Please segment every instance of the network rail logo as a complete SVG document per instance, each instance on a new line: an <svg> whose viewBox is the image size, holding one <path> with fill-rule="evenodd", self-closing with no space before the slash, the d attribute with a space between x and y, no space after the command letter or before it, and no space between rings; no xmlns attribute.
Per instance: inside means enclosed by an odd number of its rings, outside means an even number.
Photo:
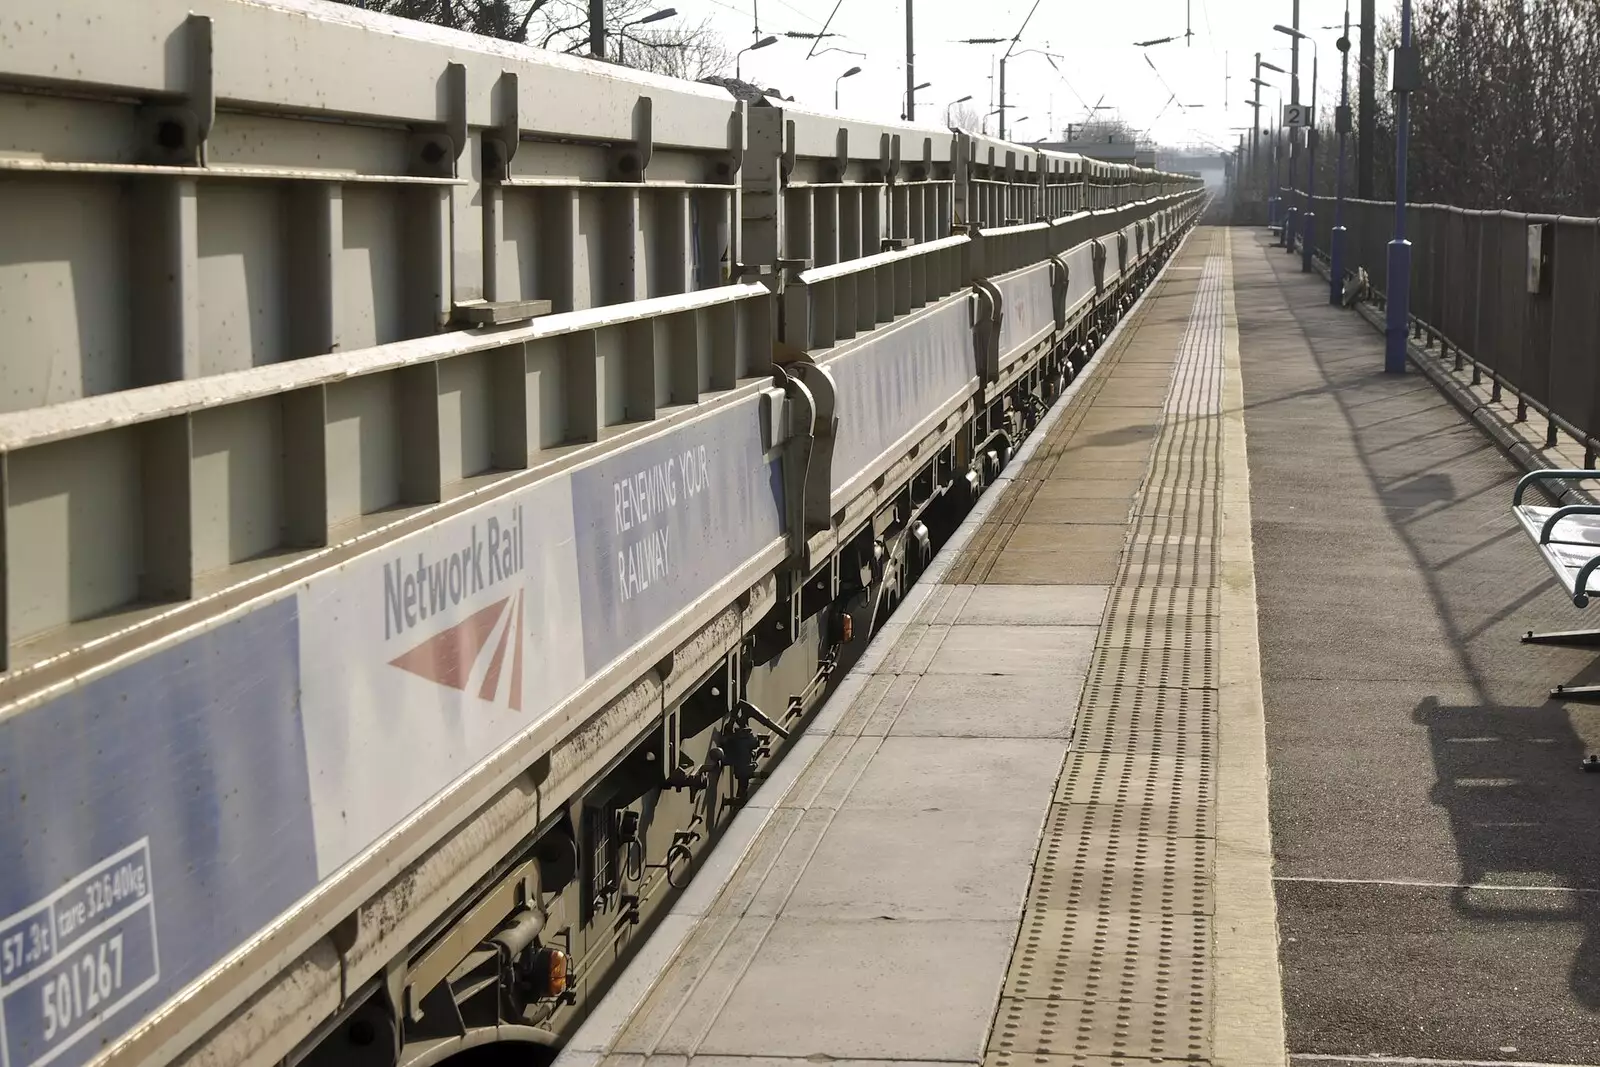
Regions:
<svg viewBox="0 0 1600 1067"><path fill-rule="evenodd" d="M525 571L522 506L516 506L501 516L492 516L463 530L456 548L442 553L418 552L412 560L400 558L384 564L384 630L386 642L408 635L434 617L453 610L481 593L505 586ZM442 686L474 694L480 699L522 711L524 644L522 638L525 590L519 586L458 622L432 633L390 660L390 665Z"/></svg>

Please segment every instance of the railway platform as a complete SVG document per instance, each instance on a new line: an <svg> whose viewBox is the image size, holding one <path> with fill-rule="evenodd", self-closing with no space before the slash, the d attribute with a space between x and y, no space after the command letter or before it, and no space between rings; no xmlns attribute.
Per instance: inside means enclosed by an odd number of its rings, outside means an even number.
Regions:
<svg viewBox="0 0 1600 1067"><path fill-rule="evenodd" d="M1519 470L1422 376L1384 377L1381 338L1356 314L1326 306L1326 286L1252 230L1199 228L932 565L561 1056L560 1067L713 1067L805 1061L1067 1065L1175 1060L1253 1067L1331 1062L1593 1064L1600 1044L1594 928L1600 878L1585 837L1599 780L1577 769L1600 715L1543 700L1549 679L1592 675L1592 653L1518 646L1520 630L1571 627L1570 608L1516 532L1507 505Z"/></svg>

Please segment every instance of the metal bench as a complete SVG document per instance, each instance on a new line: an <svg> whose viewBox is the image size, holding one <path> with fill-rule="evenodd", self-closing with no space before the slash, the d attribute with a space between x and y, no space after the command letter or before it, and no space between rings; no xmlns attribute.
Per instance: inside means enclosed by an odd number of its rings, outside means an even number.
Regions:
<svg viewBox="0 0 1600 1067"><path fill-rule="evenodd" d="M1520 479L1514 491L1512 510L1522 527L1538 549L1548 567L1565 588L1577 608L1586 608L1592 596L1600 595L1600 505L1587 504L1552 506L1524 503L1528 488L1548 481L1600 481L1600 470L1551 469L1533 472ZM1524 643L1600 648L1600 630L1576 630L1545 633L1527 632L1522 639ZM1559 685L1551 689L1551 695L1563 699L1600 700L1600 685L1567 686Z"/></svg>

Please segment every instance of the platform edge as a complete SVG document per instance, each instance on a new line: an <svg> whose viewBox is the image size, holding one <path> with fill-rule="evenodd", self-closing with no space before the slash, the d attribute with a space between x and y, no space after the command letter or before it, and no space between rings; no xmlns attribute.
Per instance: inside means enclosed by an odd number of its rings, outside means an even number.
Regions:
<svg viewBox="0 0 1600 1067"><path fill-rule="evenodd" d="M1286 1067L1287 1058L1269 814L1264 701L1261 678L1248 462L1238 320L1233 287L1232 231L1225 230L1223 313L1224 321L1223 448L1220 671L1219 808L1215 878L1216 901L1213 1056L1216 1067Z"/></svg>

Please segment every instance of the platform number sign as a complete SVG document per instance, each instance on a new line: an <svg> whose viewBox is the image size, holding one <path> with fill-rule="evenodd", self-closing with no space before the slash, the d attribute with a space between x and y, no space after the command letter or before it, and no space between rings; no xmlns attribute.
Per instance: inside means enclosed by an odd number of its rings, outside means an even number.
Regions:
<svg viewBox="0 0 1600 1067"><path fill-rule="evenodd" d="M1286 127L1307 127L1311 125L1311 107L1307 104L1284 104L1282 111L1282 124Z"/></svg>

